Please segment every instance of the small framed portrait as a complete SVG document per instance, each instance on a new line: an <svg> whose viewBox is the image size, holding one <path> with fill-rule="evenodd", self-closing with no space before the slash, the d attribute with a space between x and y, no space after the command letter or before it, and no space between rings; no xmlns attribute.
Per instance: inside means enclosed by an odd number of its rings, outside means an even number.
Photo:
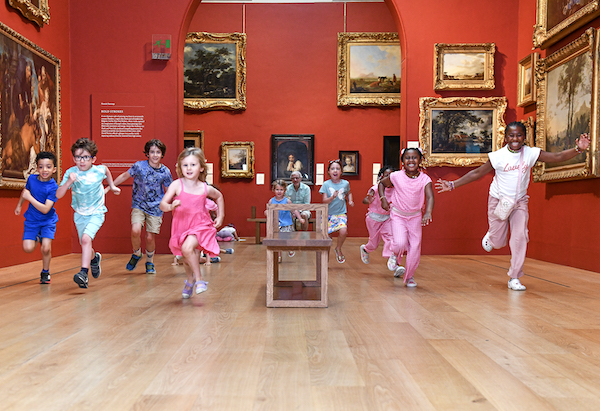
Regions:
<svg viewBox="0 0 600 411"><path fill-rule="evenodd" d="M221 176L227 178L254 178L254 142L221 142Z"/></svg>
<svg viewBox="0 0 600 411"><path fill-rule="evenodd" d="M44 24L48 24L50 19L50 15L49 11L48 0L8 0L8 4L14 8L20 11L23 15L25 17L36 24L40 27L43 27Z"/></svg>
<svg viewBox="0 0 600 411"><path fill-rule="evenodd" d="M339 157L341 161L342 165L342 174L348 176L353 176L359 174L359 151L339 151Z"/></svg>
<svg viewBox="0 0 600 411"><path fill-rule="evenodd" d="M502 147L504 139L505 124L504 117L507 105L506 97L499 97L477 98L473 97L457 98L442 98L426 97L420 99L420 128L419 143L423 150L425 166L477 166L485 163L488 159L487 153L494 151Z"/></svg>
<svg viewBox="0 0 600 411"><path fill-rule="evenodd" d="M187 34L184 50L183 76L184 80L184 108L199 110L246 110L246 33L217 33L193 32Z"/></svg>
<svg viewBox="0 0 600 411"><path fill-rule="evenodd" d="M298 170L302 175L302 182L308 185L314 184L314 135L293 135L273 134L271 138L272 164L272 171L271 175L272 181L282 179L290 184L291 180L291 173Z"/></svg>
<svg viewBox="0 0 600 411"><path fill-rule="evenodd" d="M535 119L531 116L526 120L521 120L521 123L525 126L526 130L526 133L525 144L529 146L530 147L535 147L535 133L536 123Z"/></svg>
<svg viewBox="0 0 600 411"><path fill-rule="evenodd" d="M600 0L537 0L537 8L536 23L534 27L533 40L533 44L534 48L540 48L544 49L553 44L583 25L600 15Z"/></svg>
<svg viewBox="0 0 600 411"><path fill-rule="evenodd" d="M494 65L495 47L494 43L457 44L437 43L434 46L434 90L466 90L470 89L487 90L495 88Z"/></svg>
<svg viewBox="0 0 600 411"><path fill-rule="evenodd" d="M201 148L204 152L204 131L200 130L185 130L184 133L183 144L183 148L194 147Z"/></svg>
<svg viewBox="0 0 600 411"><path fill-rule="evenodd" d="M536 102L537 95L537 91L535 79L535 69L538 54L534 52L524 58L519 62L518 73L518 91L517 106L526 106Z"/></svg>

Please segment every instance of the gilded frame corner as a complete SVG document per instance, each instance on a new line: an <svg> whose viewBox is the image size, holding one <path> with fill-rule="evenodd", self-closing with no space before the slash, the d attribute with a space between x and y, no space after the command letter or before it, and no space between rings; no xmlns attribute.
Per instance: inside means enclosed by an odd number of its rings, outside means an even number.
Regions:
<svg viewBox="0 0 600 411"><path fill-rule="evenodd" d="M488 159L487 153L501 148L504 140L505 124L504 117L507 106L507 101L505 97L488 97L484 98L466 97L437 98L432 97L423 97L419 99L420 115L420 125L419 142L424 154L424 166L449 166L454 167L477 166L485 163ZM465 151L449 153L432 146L439 143L433 141L434 121L433 110L438 111L471 111L487 111L487 115L490 119L490 124L485 133L490 133L489 140L483 146L489 145L490 151L478 152L469 148L465 140ZM456 139L452 139L448 136L441 135L449 141L453 140L457 141L456 147L461 147L463 143ZM456 136L463 138L461 134L457 134ZM470 115L476 116L478 114L470 113ZM473 138L465 135L465 137Z"/></svg>
<svg viewBox="0 0 600 411"><path fill-rule="evenodd" d="M537 90L535 78L535 68L538 58L538 53L534 52L519 61L518 66L518 79L517 102L517 106L523 107L535 103L537 99Z"/></svg>
<svg viewBox="0 0 600 411"><path fill-rule="evenodd" d="M536 24L534 25L533 38L533 47L544 49L555 43L586 23L600 15L600 8L599 6L600 0L591 0L582 7L551 27L549 27L548 19L550 10L549 2L555 2L555 7L559 6L556 0L537 0Z"/></svg>
<svg viewBox="0 0 600 411"><path fill-rule="evenodd" d="M8 0L8 4L12 7L18 10L29 20L35 23L40 27L43 27L44 24L49 24L50 19L50 15L48 3L48 0L38 0L39 5L33 4L31 0Z"/></svg>
<svg viewBox="0 0 600 411"><path fill-rule="evenodd" d="M391 106L399 106L401 102L401 91L400 87L401 77L401 67L402 61L399 62L398 73L397 77L395 72L392 80L387 80L387 76L380 76L377 88L384 88L380 86L382 77L390 84L384 83L387 88L399 91L372 92L364 91L363 87L357 87L350 77L350 48L353 46L384 46L397 45L400 49L399 37L397 33L389 32L380 32L372 33L363 32L359 33L338 33L337 70L337 103L338 107Z"/></svg>
<svg viewBox="0 0 600 411"><path fill-rule="evenodd" d="M253 178L255 174L254 163L255 163L254 150L254 142L221 142L221 177L230 178ZM242 156L234 162L231 161L235 159L234 150L238 152L242 151Z"/></svg>
<svg viewBox="0 0 600 411"><path fill-rule="evenodd" d="M598 36L596 29L589 28L580 37L554 53L539 60L536 69L536 79L538 83L538 89L536 139L536 146L546 151L555 152L574 146L575 140L580 132L588 132L591 142L589 150L562 164L554 164L538 163L533 170L533 182L546 182L572 180L597 177L599 172L598 159L598 130L599 107L598 86L600 70ZM549 91L558 88L549 84L549 74L554 70L562 69L569 79L577 77L582 79L586 73L580 73L573 77L566 64L582 58L591 66L588 77L590 92L585 95L589 97L589 120L581 116L585 115L581 108L585 103L575 106L576 110L571 115L579 115L578 119L567 120L567 130L556 129L565 123L555 118L551 129L552 114L558 117L555 112L556 108L549 108L549 101L569 99L573 97L565 96L551 95ZM568 124L575 128L581 123L586 129L568 129ZM556 135L550 136L548 132L550 128Z"/></svg>
<svg viewBox="0 0 600 411"><path fill-rule="evenodd" d="M489 90L495 88L494 64L495 58L495 43L458 43L454 44L442 43L436 43L434 46L434 90ZM453 54L484 54L484 65L482 73L476 73L479 78L471 79L467 78L457 79L450 78L450 76L445 75L445 56Z"/></svg>
<svg viewBox="0 0 600 411"><path fill-rule="evenodd" d="M526 132L525 144L530 147L535 147L535 138L536 120L531 116L526 120L521 120L521 123L525 126Z"/></svg>
<svg viewBox="0 0 600 411"><path fill-rule="evenodd" d="M247 106L246 99L246 33L220 33L192 32L187 34L184 55L184 108L195 110L245 110ZM187 80L188 76L185 74L189 67L188 54L188 47L193 50L204 44L214 44L218 45L235 44L235 84L226 83L236 90L233 94L231 90L223 91L228 87L220 87L223 93L214 89L202 91L203 96L197 95L194 89L194 83ZM205 83L202 81L197 81L195 86L202 88ZM222 75L214 77L221 79ZM217 94L212 98L210 94ZM220 93L228 95L219 95Z"/></svg>

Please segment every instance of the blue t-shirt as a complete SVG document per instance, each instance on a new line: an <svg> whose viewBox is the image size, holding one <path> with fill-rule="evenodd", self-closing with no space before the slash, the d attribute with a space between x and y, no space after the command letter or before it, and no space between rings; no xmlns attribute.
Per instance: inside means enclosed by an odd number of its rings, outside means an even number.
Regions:
<svg viewBox="0 0 600 411"><path fill-rule="evenodd" d="M163 212L159 209L159 205L165 193L165 189L174 181L169 168L161 164L159 168L153 168L146 159L135 163L131 166L128 172L133 178L132 208L137 208L152 216L162 216Z"/></svg>
<svg viewBox="0 0 600 411"><path fill-rule="evenodd" d="M292 217L290 211L279 211L279 227L285 227L293 225ZM273 204L288 204L288 198L284 197L281 201L277 201L275 197L274 197L270 199L270 203Z"/></svg>
<svg viewBox="0 0 600 411"><path fill-rule="evenodd" d="M27 180L25 188L27 189L36 200L43 204L48 200L56 203L57 200L56 193L58 186L56 182L53 178L48 181L42 181L38 180L38 175L30 175ZM25 219L29 222L44 223L56 223L58 220L58 216L54 207L54 206L45 214L40 211L32 205L30 203L24 215Z"/></svg>
<svg viewBox="0 0 600 411"><path fill-rule="evenodd" d="M335 191L338 191L337 197L331 201L328 205L328 215L338 215L347 213L346 200L346 196L350 189L350 185L348 181L342 179L339 183L335 184L330 180L325 181L319 191L322 195L326 193L328 197L331 197Z"/></svg>
<svg viewBox="0 0 600 411"><path fill-rule="evenodd" d="M106 167L102 165L93 165L88 171L81 171L75 166L68 169L65 173L60 185L62 186L68 181L70 174L75 173L78 179L69 187L72 192L72 200L71 205L75 212L82 215L102 214L107 212L105 201L104 187L102 182L106 177Z"/></svg>

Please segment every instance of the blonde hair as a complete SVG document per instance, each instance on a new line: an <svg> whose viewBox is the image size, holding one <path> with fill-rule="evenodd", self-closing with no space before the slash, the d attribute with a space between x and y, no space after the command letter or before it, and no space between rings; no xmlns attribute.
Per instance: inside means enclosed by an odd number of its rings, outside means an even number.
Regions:
<svg viewBox="0 0 600 411"><path fill-rule="evenodd" d="M285 190L287 186L287 184L284 180L280 179L279 179L272 182L272 190L275 190L276 186L280 186Z"/></svg>
<svg viewBox="0 0 600 411"><path fill-rule="evenodd" d="M207 171L207 165L204 153L200 148L194 147L188 147L183 150L179 155L177 159L176 170L178 177L182 178L183 174L181 170L181 163L183 159L189 156L194 156L198 159L200 166L202 170L199 175L198 179L204 182L206 181Z"/></svg>

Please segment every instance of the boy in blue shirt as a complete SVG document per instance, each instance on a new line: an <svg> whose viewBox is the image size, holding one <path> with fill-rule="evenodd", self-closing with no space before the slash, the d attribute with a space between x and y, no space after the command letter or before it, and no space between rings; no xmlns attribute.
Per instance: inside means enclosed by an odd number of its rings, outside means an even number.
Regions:
<svg viewBox="0 0 600 411"><path fill-rule="evenodd" d="M40 277L40 284L49 284L51 280L49 269L51 257L51 244L55 234L58 217L54 205L57 200L56 193L58 186L52 175L56 172L57 158L52 152L42 151L36 155L37 174L29 175L25 188L22 192L17 206L14 211L16 215L20 215L22 204L27 200L30 204L24 214L23 250L28 253L34 252L38 241L42 255L43 268Z"/></svg>
<svg viewBox="0 0 600 411"><path fill-rule="evenodd" d="M133 177L131 224L131 238L133 253L125 268L129 271L133 271L142 256L141 247L141 236L142 228L146 223L146 274L157 274L153 261L156 245L155 236L159 234L162 223L163 212L158 208L166 190L173 181L169 168L160 163L166 152L166 145L158 139L151 139L145 145L144 150L147 160L139 161L133 164L128 170L117 177L113 183L117 186Z"/></svg>
<svg viewBox="0 0 600 411"><path fill-rule="evenodd" d="M72 145L71 150L76 166L69 168L65 173L56 193L57 198L62 198L66 193L68 189L72 189L72 207L74 211L74 221L77 229L82 250L81 271L74 276L74 280L80 288L88 288L88 273L90 269L93 277L98 278L101 273L101 254L93 250L92 242L105 219L106 212L104 187L102 182L106 178L110 188L117 196L121 190L114 185L111 173L108 167L102 165L94 166L98 150L95 142L85 138L80 138Z"/></svg>

